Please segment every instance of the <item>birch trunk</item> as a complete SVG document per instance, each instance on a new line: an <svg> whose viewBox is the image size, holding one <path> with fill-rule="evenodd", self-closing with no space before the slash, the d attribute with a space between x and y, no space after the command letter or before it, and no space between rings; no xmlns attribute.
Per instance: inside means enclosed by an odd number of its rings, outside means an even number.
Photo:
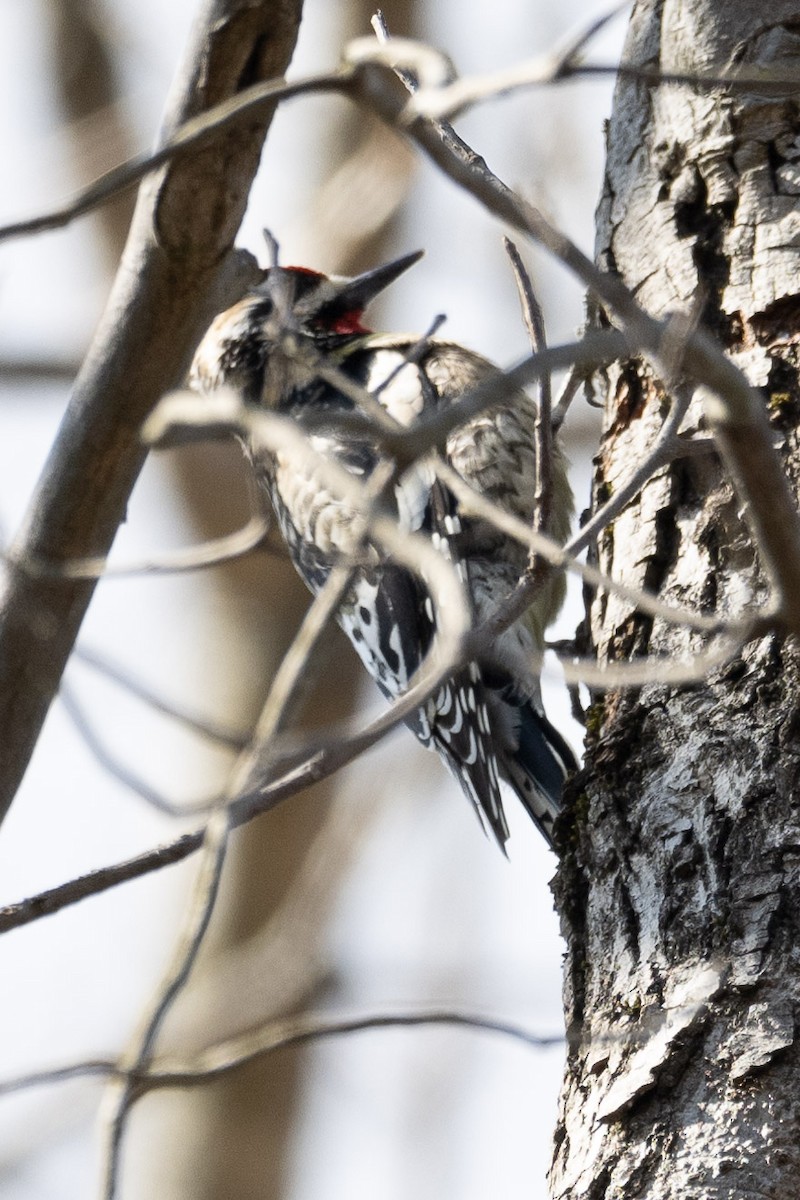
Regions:
<svg viewBox="0 0 800 1200"><path fill-rule="evenodd" d="M798 1197L800 1083L797 1040L800 885L798 649L793 641L770 637L748 644L737 659L682 690L656 685L598 696L569 844L556 887L568 943L565 1000L570 1043L550 1190L555 1198ZM620 78L609 130L606 178L598 214L598 258L603 268L616 272L652 314L688 311L702 298L703 320L763 394L793 487L798 485L798 347L800 323L800 141L797 88L754 93ZM764 602L767 590L741 512L716 455L680 459L658 473L599 540L599 566L623 581L699 611L728 616ZM797 78L800 70L800 3L743 0L645 0L635 5L623 61L673 73L761 68ZM621 364L604 379L606 416L595 481L595 503L614 492L646 454L668 411L665 391L640 360ZM591 637L601 661L700 655L704 643L699 635L641 615L618 599L599 595L589 609ZM684 427L699 427L702 415L694 402Z"/></svg>

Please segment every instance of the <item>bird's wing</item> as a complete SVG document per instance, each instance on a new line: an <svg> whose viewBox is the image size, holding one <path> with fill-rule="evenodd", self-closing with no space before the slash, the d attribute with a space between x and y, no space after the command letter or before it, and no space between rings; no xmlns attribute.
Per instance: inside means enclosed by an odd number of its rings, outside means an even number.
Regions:
<svg viewBox="0 0 800 1200"><path fill-rule="evenodd" d="M427 704L433 741L474 806L482 823L490 828L502 847L509 836L500 796L497 762L494 751L485 690L479 665L473 662L457 670ZM434 546L453 563L470 596L469 560L460 556L459 544L462 528L456 504L449 490L436 480L430 488L429 502L423 524Z"/></svg>

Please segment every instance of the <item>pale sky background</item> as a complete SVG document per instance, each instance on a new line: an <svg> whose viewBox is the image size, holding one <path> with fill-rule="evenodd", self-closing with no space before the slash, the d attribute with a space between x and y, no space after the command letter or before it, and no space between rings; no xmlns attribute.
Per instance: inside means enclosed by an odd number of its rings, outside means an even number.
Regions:
<svg viewBox="0 0 800 1200"><path fill-rule="evenodd" d="M509 863L482 837L462 798L438 764L402 730L352 773L354 795L389 777L400 799L388 804L341 900L332 929L345 985L341 1011L388 1011L457 1004L545 1034L560 1030L561 947L548 884L556 863L523 813L508 802L512 834ZM291 1200L543 1199L563 1051L535 1051L489 1035L420 1030L374 1033L319 1047L310 1058ZM85 1056L114 1053L124 1044L166 960L193 868L191 861L0 938L0 1077ZM176 828L101 773L56 703L25 783L0 836L0 904L14 900L172 837ZM393 288L382 311L385 327L420 332L436 312L447 312L446 334L507 365L528 350L496 225L429 166L422 165L404 215L397 253L423 246L427 257ZM609 112L611 84L595 80L493 102L463 120L458 127L500 176L542 206L589 253L602 166L602 120ZM82 638L176 698L215 712L213 614L221 598L194 575L175 579L110 581L100 586ZM105 287L85 221L66 230L0 248L0 355L80 358L101 310ZM5 0L0 10L0 109L6 169L0 200L0 221L43 209L75 188L59 138L42 43L42 10L33 0ZM0 1194L7 1200L74 1200L97 1192L96 1084L68 1084L0 1100ZM485 71L542 51L597 9L585 0L549 5L540 0L441 0L429 6L428 38L450 54L461 72ZM239 243L262 255L261 228L275 230L286 262L309 262L309 221L322 153L314 100L296 101L277 116ZM195 6L194 0L106 0L119 25L129 106L142 146L150 145ZM203 794L208 764L193 743L77 664L69 674L82 701L104 713L104 726L121 747L140 746L151 779L178 799ZM60 386L0 387L0 533L7 539L18 526L65 401ZM156 463L142 474L117 551L121 559L188 539L187 525ZM536 251L530 255L552 342L572 339L582 319L581 290ZM308 0L293 74L334 65L339 45L336 2ZM577 748L581 741L556 670L548 672L545 695L548 712ZM443 798L425 811L404 798L421 770ZM614 60L625 22L618 19L591 51L594 61ZM554 634L568 636L580 617L575 588ZM588 464L574 463L578 511L588 504ZM436 1134L444 1111L448 1143Z"/></svg>

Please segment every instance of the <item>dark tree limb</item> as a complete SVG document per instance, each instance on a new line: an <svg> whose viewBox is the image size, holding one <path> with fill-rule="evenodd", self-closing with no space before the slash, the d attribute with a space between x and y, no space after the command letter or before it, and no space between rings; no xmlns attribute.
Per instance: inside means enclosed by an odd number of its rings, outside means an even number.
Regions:
<svg viewBox="0 0 800 1200"><path fill-rule="evenodd" d="M108 553L145 455L138 436L141 424L164 391L180 382L193 348L210 316L244 288L252 265L232 249L273 110L263 108L249 120L219 134L195 154L173 162L142 185L128 242L104 316L77 380L70 403L15 547L16 566L9 574L0 617L0 728L4 729L0 759L0 815L6 811L20 783L93 592L94 581L50 581L26 574L25 558L55 561ZM173 88L162 136L166 140L189 119L258 82L283 74L295 46L302 0L208 0Z"/></svg>

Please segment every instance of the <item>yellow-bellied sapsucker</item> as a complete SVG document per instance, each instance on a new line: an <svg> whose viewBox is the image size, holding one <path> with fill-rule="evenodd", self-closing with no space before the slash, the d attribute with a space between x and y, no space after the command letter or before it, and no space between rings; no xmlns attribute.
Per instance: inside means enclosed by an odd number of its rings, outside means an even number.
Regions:
<svg viewBox="0 0 800 1200"><path fill-rule="evenodd" d="M351 382L368 391L396 423L408 427L422 415L457 402L466 391L498 374L497 368L475 353L451 342L391 334L376 335L360 323L366 303L420 257L416 253L349 280L296 268L272 268L253 292L215 319L196 353L189 381L196 390L207 393L223 385L235 388L247 402L302 419L315 412L332 418L312 439L312 445L364 481L385 458L377 438L336 428L335 414L353 412L355 400L319 373L320 354ZM421 741L437 750L502 848L508 835L498 778L506 779L549 841L566 773L576 765L572 752L543 714L537 668L546 628L563 600L563 580L552 574L525 616L498 637L490 657L459 669L408 722ZM432 602L419 579L373 547L355 573L338 618L367 669L389 699L402 693L430 646L434 631ZM455 562L467 587L476 623L487 617L518 582L527 565L527 549L486 522L460 516L454 498L435 476L430 458L415 462L394 485L394 505L401 525L425 533ZM449 435L442 456L472 488L528 524L534 516L536 477L534 441L536 402L519 390L494 407L467 421ZM312 463L281 455L267 457L250 449L257 477L268 492L294 564L312 591L318 591L352 540L353 511L316 478ZM551 534L562 542L567 537L572 510L572 497L561 452L553 450Z"/></svg>

